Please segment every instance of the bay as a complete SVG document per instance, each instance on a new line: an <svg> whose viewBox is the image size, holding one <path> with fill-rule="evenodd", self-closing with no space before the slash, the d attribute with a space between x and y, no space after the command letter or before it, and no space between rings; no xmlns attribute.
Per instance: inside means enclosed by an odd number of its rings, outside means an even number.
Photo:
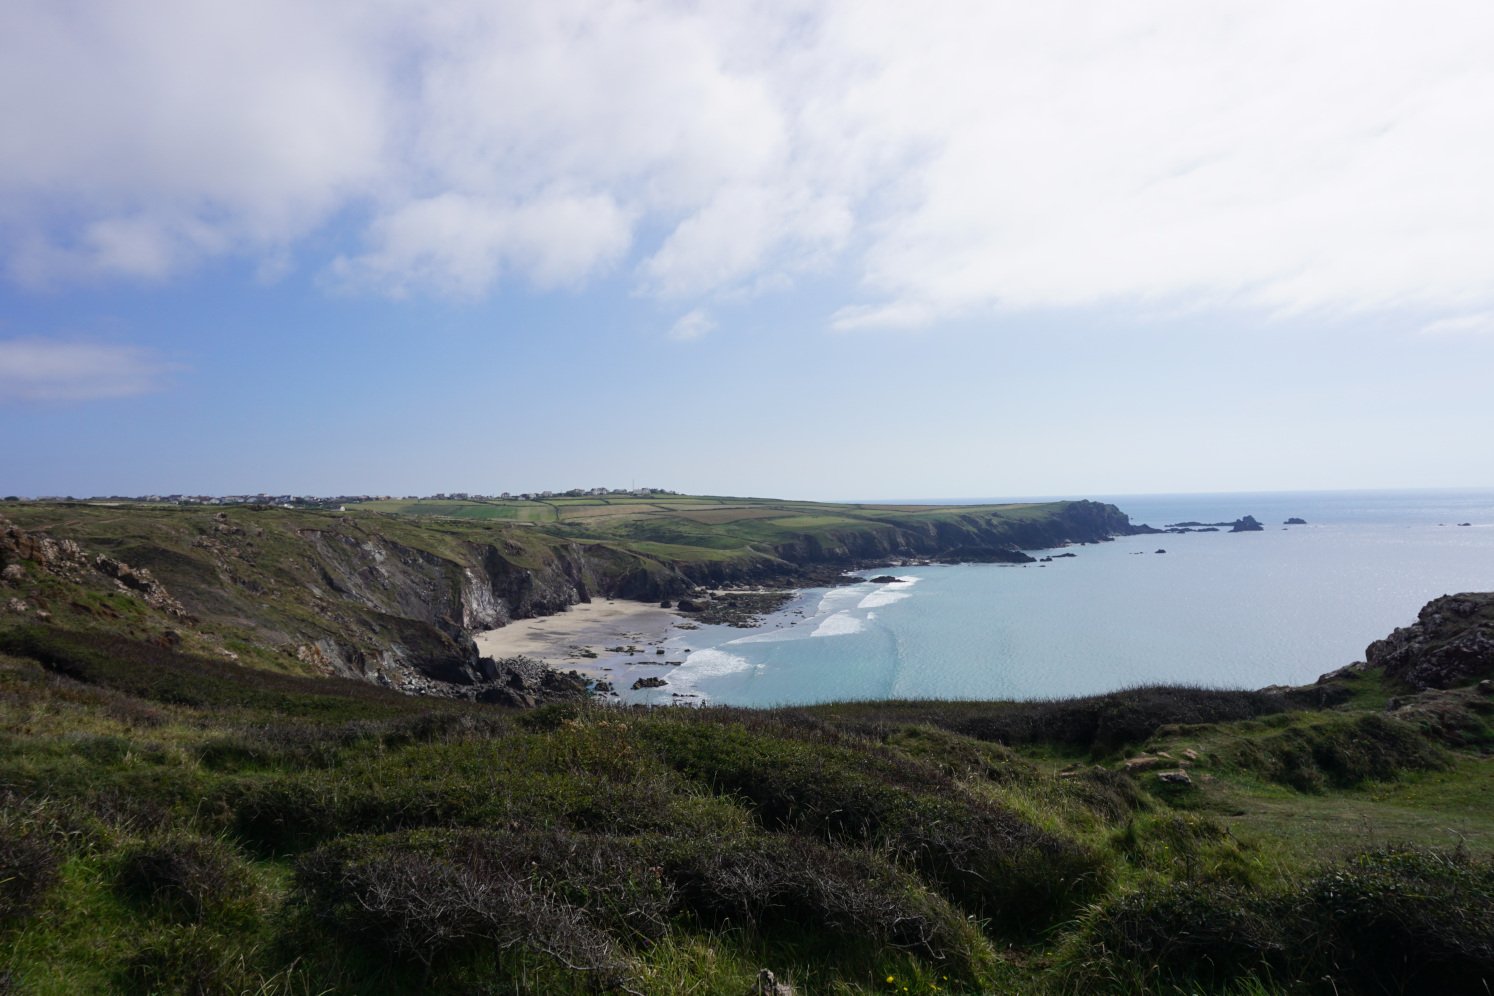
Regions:
<svg viewBox="0 0 1494 996"><path fill-rule="evenodd" d="M670 685L634 694L631 701L712 703L757 706L888 698L1026 699L1098 693L1137 684L1170 683L1223 687L1300 684L1361 657L1367 643L1412 620L1425 601L1448 592L1494 589L1494 491L1408 491L1116 496L1098 498L1116 504L1136 522L1228 521L1250 513L1266 525L1264 532L1134 536L1057 552L1077 554L1040 565L947 565L889 568L899 582L807 590L753 631L711 625L670 637L667 656L686 662L661 673ZM1282 526L1290 516L1308 520L1306 526Z"/></svg>

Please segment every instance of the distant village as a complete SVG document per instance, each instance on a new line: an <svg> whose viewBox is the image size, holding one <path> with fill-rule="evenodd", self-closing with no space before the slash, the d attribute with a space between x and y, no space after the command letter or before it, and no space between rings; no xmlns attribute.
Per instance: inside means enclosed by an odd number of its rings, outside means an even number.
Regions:
<svg viewBox="0 0 1494 996"><path fill-rule="evenodd" d="M221 506L226 505L251 505L296 508L339 508L358 503L381 501L539 501L566 498L607 497L647 497L657 495L677 495L681 492L658 488L615 488L596 487L588 489L576 488L564 491L546 491L515 493L505 492L495 495L463 492L439 493L425 496L359 495L322 496L254 494L217 496L179 494L131 496L114 495L79 498L72 496L43 496L31 498L12 495L0 499L6 501L64 502L69 501Z"/></svg>

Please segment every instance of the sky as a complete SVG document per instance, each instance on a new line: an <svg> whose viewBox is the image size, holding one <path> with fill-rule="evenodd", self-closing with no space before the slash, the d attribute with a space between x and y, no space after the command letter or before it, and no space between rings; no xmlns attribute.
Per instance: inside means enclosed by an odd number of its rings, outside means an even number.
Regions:
<svg viewBox="0 0 1494 996"><path fill-rule="evenodd" d="M7 0L0 20L0 495L491 492L642 485L701 493L833 499L1494 486L1494 7L1483 0L1252 2L664 2L449 0Z"/></svg>

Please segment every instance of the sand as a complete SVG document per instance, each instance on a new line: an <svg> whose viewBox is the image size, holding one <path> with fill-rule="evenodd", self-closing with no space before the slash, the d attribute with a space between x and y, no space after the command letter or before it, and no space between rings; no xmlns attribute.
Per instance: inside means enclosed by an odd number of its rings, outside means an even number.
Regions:
<svg viewBox="0 0 1494 996"><path fill-rule="evenodd" d="M597 678L616 667L620 655L607 652L607 648L635 646L641 651L628 662L653 664L656 648L671 635L674 624L682 618L677 612L650 604L622 600L610 601L599 600L589 603L579 603L556 615L514 621L503 628L476 633L474 639L482 656L501 658L521 655L544 660L559 670L574 670ZM587 656L582 650L590 651L595 657Z"/></svg>

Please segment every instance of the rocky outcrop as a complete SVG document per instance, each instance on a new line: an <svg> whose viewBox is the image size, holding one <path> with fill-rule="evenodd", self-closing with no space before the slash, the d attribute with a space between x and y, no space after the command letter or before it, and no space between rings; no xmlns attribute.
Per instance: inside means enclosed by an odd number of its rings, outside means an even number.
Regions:
<svg viewBox="0 0 1494 996"><path fill-rule="evenodd" d="M1383 668L1387 677L1411 690L1444 689L1475 683L1494 676L1494 593L1465 593L1438 597L1422 608L1415 624L1397 629L1385 638L1370 644L1366 649L1366 661L1369 666Z"/></svg>
<svg viewBox="0 0 1494 996"><path fill-rule="evenodd" d="M44 534L28 532L0 516L0 583L18 588L26 584L30 576L29 567L40 574L78 583L87 583L105 579L118 591L137 597L148 605L179 621L193 618L187 610L150 571L102 554L91 555L78 543L70 539L58 540ZM28 599L11 598L10 609L23 614L30 609Z"/></svg>
<svg viewBox="0 0 1494 996"><path fill-rule="evenodd" d="M1232 523L1228 532L1235 533L1257 531L1263 531L1264 526L1251 515L1246 515Z"/></svg>

